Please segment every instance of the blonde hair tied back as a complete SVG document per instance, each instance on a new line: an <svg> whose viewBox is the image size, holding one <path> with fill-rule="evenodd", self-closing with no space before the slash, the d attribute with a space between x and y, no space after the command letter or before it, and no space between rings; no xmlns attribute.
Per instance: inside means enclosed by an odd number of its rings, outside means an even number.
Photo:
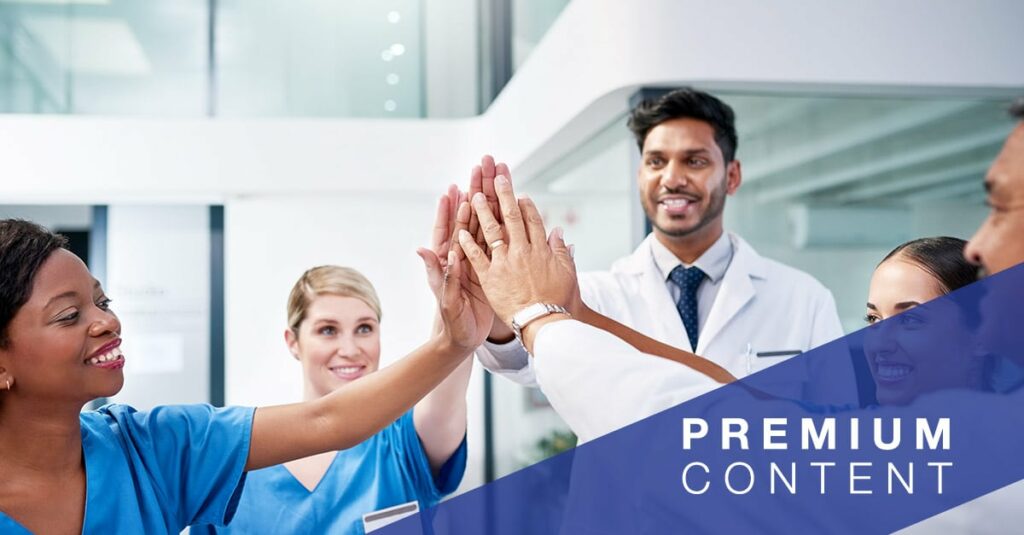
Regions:
<svg viewBox="0 0 1024 535"><path fill-rule="evenodd" d="M367 278L355 269L341 266L329 265L315 267L306 271L293 286L288 299L287 308L288 328L298 335L299 326L305 318L309 306L316 297L322 295L334 295L357 298L365 302L376 314L379 322L381 318L381 308L379 299L373 286Z"/></svg>

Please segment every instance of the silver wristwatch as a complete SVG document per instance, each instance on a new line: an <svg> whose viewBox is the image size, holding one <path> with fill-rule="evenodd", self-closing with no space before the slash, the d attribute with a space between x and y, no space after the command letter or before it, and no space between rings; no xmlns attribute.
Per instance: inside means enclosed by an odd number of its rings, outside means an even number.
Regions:
<svg viewBox="0 0 1024 535"><path fill-rule="evenodd" d="M526 327L529 323L546 316L555 313L560 313L572 316L564 307L559 305L542 303L536 303L526 307L513 315L511 323L511 327L517 340L522 344L522 329Z"/></svg>

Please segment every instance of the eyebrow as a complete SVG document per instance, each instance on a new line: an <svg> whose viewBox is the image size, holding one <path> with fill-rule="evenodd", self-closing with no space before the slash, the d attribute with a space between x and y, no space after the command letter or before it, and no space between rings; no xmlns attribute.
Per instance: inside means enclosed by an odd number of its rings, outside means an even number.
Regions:
<svg viewBox="0 0 1024 535"><path fill-rule="evenodd" d="M49 307L57 301L68 298L72 298L76 296L76 292L70 290L53 297L44 305L44 309Z"/></svg>
<svg viewBox="0 0 1024 535"><path fill-rule="evenodd" d="M711 154L711 150L707 148L695 148L691 149L687 149L681 152L689 156L701 154ZM663 154L667 151L660 149L652 149L650 150L645 150L643 155L659 155Z"/></svg>
<svg viewBox="0 0 1024 535"><path fill-rule="evenodd" d="M315 323L321 323L340 324L340 322L336 320L329 318L314 318L313 321ZM377 318L369 316L358 318L355 322L357 323L369 321L378 322Z"/></svg>
<svg viewBox="0 0 1024 535"><path fill-rule="evenodd" d="M894 308L898 310L903 310L917 306L921 304L916 301L904 301L906 302L901 302L894 305ZM873 303L869 302L865 304L867 308L877 311L877 307Z"/></svg>
<svg viewBox="0 0 1024 535"><path fill-rule="evenodd" d="M50 306L55 302L63 299L76 297L76 292L72 290L69 290L51 298L44 306L44 309ZM99 281L93 278L93 290L101 289L101 285Z"/></svg>

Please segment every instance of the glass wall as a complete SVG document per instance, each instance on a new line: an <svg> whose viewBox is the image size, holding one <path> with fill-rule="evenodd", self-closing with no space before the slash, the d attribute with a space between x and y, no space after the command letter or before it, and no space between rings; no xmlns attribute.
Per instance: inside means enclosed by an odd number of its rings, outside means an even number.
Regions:
<svg viewBox="0 0 1024 535"><path fill-rule="evenodd" d="M143 2L124 0L83 0L77 1L7 0L0 3L0 113L59 113L182 116L203 115L207 108L208 1L202 0L154 0Z"/></svg>
<svg viewBox="0 0 1024 535"><path fill-rule="evenodd" d="M512 24L511 33L512 39L511 46L513 70L517 69L523 64L564 9L569 4L569 0L511 0Z"/></svg>
<svg viewBox="0 0 1024 535"><path fill-rule="evenodd" d="M341 2L318 0L283 1L277 0L225 0L218 3L216 31L217 114L228 116L415 117L423 116L423 68L421 0L348 0Z"/></svg>
<svg viewBox="0 0 1024 535"><path fill-rule="evenodd" d="M424 109L422 25L422 0L308 0L287 2L280 0L221 1L193 0L0 0L0 113L102 114L164 116L207 116L421 117Z"/></svg>

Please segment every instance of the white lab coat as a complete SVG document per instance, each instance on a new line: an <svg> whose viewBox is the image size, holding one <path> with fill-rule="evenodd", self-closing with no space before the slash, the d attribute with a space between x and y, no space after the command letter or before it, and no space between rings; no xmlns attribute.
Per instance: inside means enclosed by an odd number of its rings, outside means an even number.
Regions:
<svg viewBox="0 0 1024 535"><path fill-rule="evenodd" d="M612 334L575 320L565 320L551 323L542 327L534 341L534 353L538 356L533 364L536 379L552 406L583 443L710 391L722 385L704 375L678 363L642 353Z"/></svg>
<svg viewBox="0 0 1024 535"><path fill-rule="evenodd" d="M804 272L762 257L739 236L729 233L733 248L733 256L699 338L698 347L693 351L665 281L655 262L651 248L653 234L648 236L632 254L615 262L609 272L583 273L579 277L582 299L594 310L661 342L690 351L714 361L738 377L744 377L791 357L756 357L757 353L793 350L806 351L843 336L833 296L820 282ZM501 346L486 344L477 351L478 360L489 370L526 386L539 386L533 365L517 341ZM807 369L802 391L772 391L777 395L826 403L846 403L855 398L852 363L846 361L840 365L831 362L828 373L849 373L850 391L815 392L813 378L825 370ZM610 384L594 376L581 375L577 388L605 391ZM650 373L645 362L637 361L637 373ZM615 381L620 388L635 389L627 380ZM636 398L643 398L645 392L636 388Z"/></svg>

